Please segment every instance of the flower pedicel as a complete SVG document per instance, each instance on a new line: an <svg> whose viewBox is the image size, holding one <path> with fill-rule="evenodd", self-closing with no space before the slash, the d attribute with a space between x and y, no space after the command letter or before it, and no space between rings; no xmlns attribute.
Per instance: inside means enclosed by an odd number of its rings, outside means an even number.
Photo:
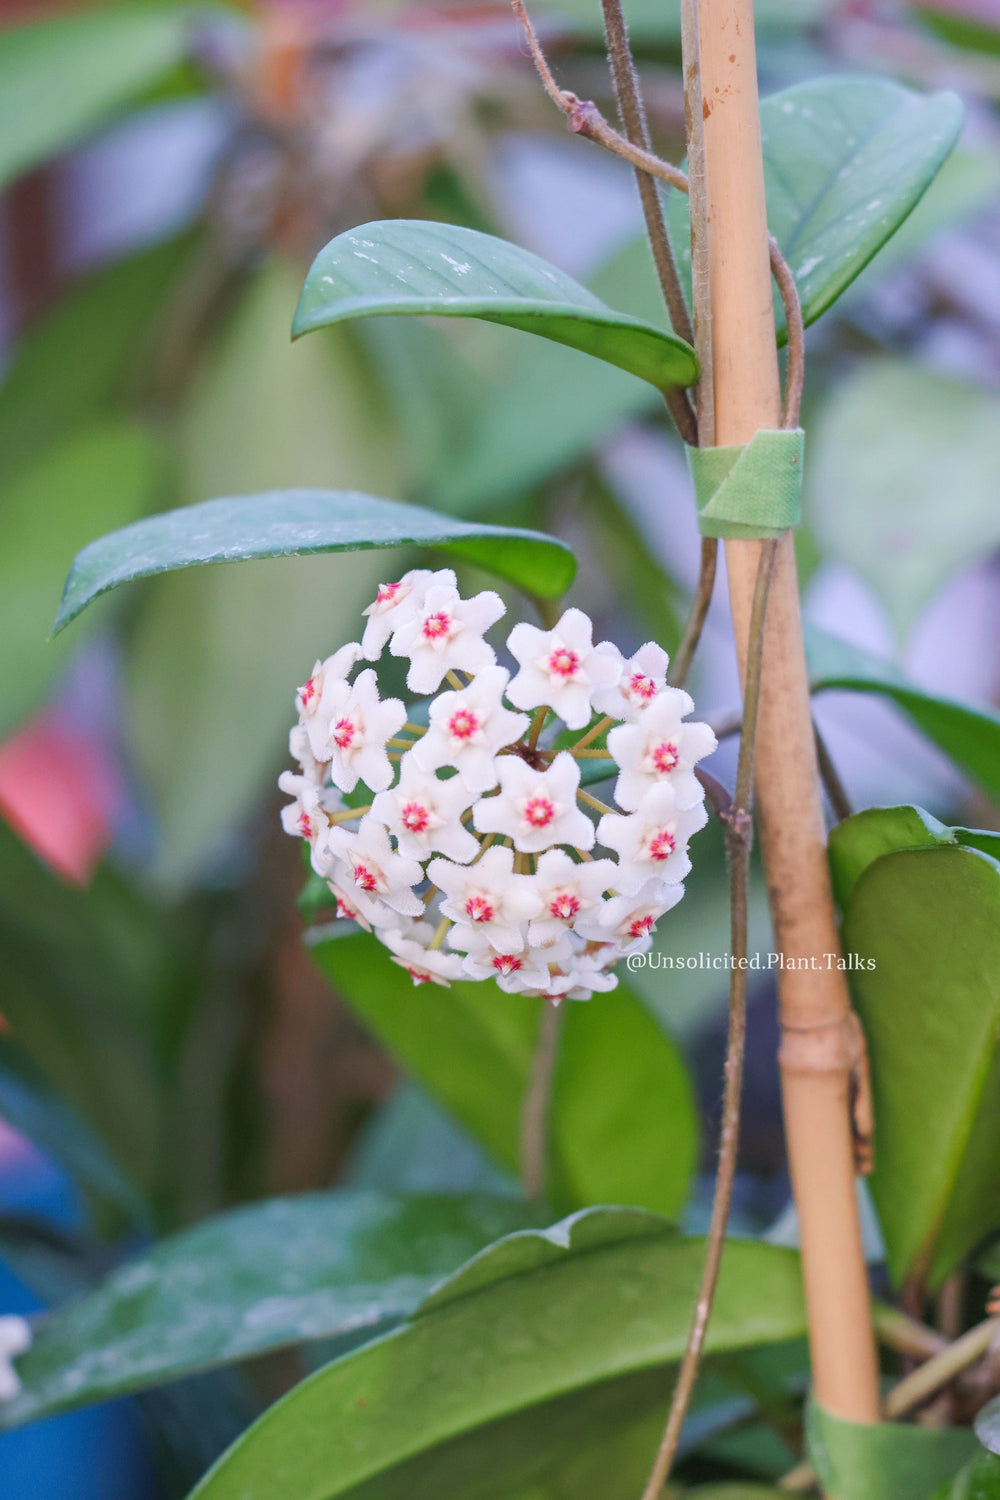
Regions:
<svg viewBox="0 0 1000 1500"><path fill-rule="evenodd" d="M452 570L414 570L378 590L360 643L350 642L317 666L296 697L299 721L290 734L290 750L300 769L283 773L278 784L295 799L282 812L283 827L310 844L312 864L336 897L338 914L373 932L416 983L495 978L503 991L581 1000L616 986L613 967L622 957L649 949L657 920L680 900L690 863L687 840L705 824L704 794L693 769L717 744L708 725L684 721L694 706L686 693L666 686L667 654L649 642L627 661L614 645L592 642L592 623L582 611L569 608L550 631L518 623L506 644L519 669L512 677L483 637L506 609L492 590L462 600ZM405 704L380 695L377 670L368 666L351 678L360 661L377 662L387 645L390 655L408 660L407 687L416 695L432 694L426 729L409 721ZM605 757L617 807L609 808L581 788L581 769ZM374 794L366 806L345 804L360 783ZM594 744L607 731L607 751Z"/></svg>

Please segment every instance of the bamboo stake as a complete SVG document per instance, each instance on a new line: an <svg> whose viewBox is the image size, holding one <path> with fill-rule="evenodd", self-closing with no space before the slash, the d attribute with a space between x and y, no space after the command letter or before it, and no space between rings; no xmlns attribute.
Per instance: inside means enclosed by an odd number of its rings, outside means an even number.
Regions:
<svg viewBox="0 0 1000 1500"><path fill-rule="evenodd" d="M863 1064L861 1031L851 1009L844 974L836 969L839 941L830 885L791 534L781 538L767 618L757 752L757 806L776 944L786 963L779 976L782 1040L780 1057L790 1168L799 1217L815 1391L819 1403L843 1419L865 1422L879 1419L877 1366L855 1189L855 1150L850 1109ZM780 425L781 399L774 329L759 124L752 0L700 0L699 42L701 58L716 443L746 443L756 430ZM737 649L743 671L760 543L731 539L725 548Z"/></svg>

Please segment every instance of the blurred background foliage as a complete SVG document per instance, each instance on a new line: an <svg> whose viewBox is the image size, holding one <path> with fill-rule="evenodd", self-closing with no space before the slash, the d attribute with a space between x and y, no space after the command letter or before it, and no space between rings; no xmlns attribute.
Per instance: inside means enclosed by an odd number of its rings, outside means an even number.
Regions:
<svg viewBox="0 0 1000 1500"><path fill-rule="evenodd" d="M332 235L371 218L438 218L504 235L550 257L620 309L662 319L629 169L568 134L537 84L505 5L318 0L238 6L135 4L92 7L3 6L12 29L0 38L0 312L0 812L0 1104L7 1164L36 1148L75 1185L59 1228L0 1189L0 1249L23 1284L48 1301L87 1284L127 1245L266 1195L342 1184L388 1191L514 1191L517 1115L535 1024L508 997L407 996L403 978L364 940L323 944L318 966L302 942L300 854L278 827L276 790L296 686L315 659L357 633L359 611L400 561L369 553L198 570L149 581L104 600L54 643L46 640L69 562L84 542L153 510L274 487L350 488L563 535L582 560L572 596L625 648L652 636L672 647L697 568L697 543L682 453L649 386L570 350L475 322L378 320L289 341L290 318L311 256ZM765 94L821 73L860 72L962 93L969 109L964 142L903 230L809 337L807 502L799 552L817 655L818 720L854 804L918 802L952 823L998 828L996 761L979 746L956 767L905 715L921 692L993 711L1000 702L1000 447L1000 15L975 0L759 0L760 72ZM557 1090L555 1208L634 1202L701 1224L712 1156L725 997L724 974L639 970L628 994L574 1011ZM776 1078L773 984L765 975L752 985L750 1070L737 1222L760 1232L787 1203ZM158 1398L155 1423L181 1489L289 1371L273 1366ZM677 7L666 0L627 3L657 145L677 160L683 136ZM537 16L562 82L612 115L596 0L538 0ZM722 840L703 834L682 916L662 929L665 952L723 952L727 902ZM724 718L738 703L724 590L718 590L693 686L701 713ZM895 700L852 691L873 662L903 687ZM760 879L752 892L751 951L771 946ZM714 1440L717 1469L745 1460L736 1440ZM205 1415L193 1453L185 1399ZM785 1450L756 1466L767 1478L795 1456Z"/></svg>

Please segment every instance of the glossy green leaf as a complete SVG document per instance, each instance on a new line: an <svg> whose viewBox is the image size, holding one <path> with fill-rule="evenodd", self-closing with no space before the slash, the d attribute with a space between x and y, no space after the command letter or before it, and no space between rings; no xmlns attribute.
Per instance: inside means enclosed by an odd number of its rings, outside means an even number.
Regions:
<svg viewBox="0 0 1000 1500"><path fill-rule="evenodd" d="M13 1426L286 1346L375 1326L410 1314L433 1284L497 1237L539 1221L539 1212L516 1200L471 1195L394 1198L371 1192L342 1192L273 1199L222 1215L165 1240L115 1270L98 1288L41 1321L30 1350L18 1363L22 1394L0 1406L0 1428Z"/></svg>
<svg viewBox="0 0 1000 1500"><path fill-rule="evenodd" d="M190 6L124 5L86 15L50 16L40 22L4 30L0 35L0 185L74 144L170 71L186 54L193 13Z"/></svg>
<svg viewBox="0 0 1000 1500"><path fill-rule="evenodd" d="M991 1453L984 1452L977 1455L951 1480L945 1482L932 1496L932 1500L1000 1500L1000 1460Z"/></svg>
<svg viewBox="0 0 1000 1500"><path fill-rule="evenodd" d="M678 1358L685 1342L704 1242L682 1238L667 1226L654 1233L633 1215L596 1210L538 1236L526 1233L509 1242L504 1278L432 1306L402 1329L330 1365L277 1404L225 1455L195 1491L198 1500L322 1500L348 1495L383 1500L460 1494L466 1500L550 1493L569 1467L652 1409L662 1410L667 1391L663 1368ZM734 1241L727 1247L708 1343L709 1351L745 1347L798 1333L804 1323L796 1257L761 1244ZM631 1492L612 1474L601 1492L607 1500L625 1500ZM545 1239L541 1253L528 1241Z"/></svg>
<svg viewBox="0 0 1000 1500"><path fill-rule="evenodd" d="M149 435L137 425L123 421L100 424L71 436L19 471L5 486L0 512L0 735L11 729L36 706L78 642L68 640L54 645L48 639L52 608L68 564L77 548L96 531L132 522L152 505L159 475L160 455Z"/></svg>
<svg viewBox="0 0 1000 1500"><path fill-rule="evenodd" d="M95 598L122 583L202 564L394 547L426 546L469 561L533 593L558 598L568 589L576 569L572 553L562 542L534 531L463 522L419 507L350 492L291 490L208 501L155 516L91 543L78 556L69 575L55 625L58 632Z"/></svg>
<svg viewBox="0 0 1000 1500"><path fill-rule="evenodd" d="M769 226L794 274L806 324L812 323L841 295L904 221L925 192L958 139L964 118L961 101L954 93L917 94L883 78L843 75L811 80L765 98L761 104L761 126ZM669 201L670 232L678 262L690 282L690 231L686 197L672 192ZM775 297L776 319L783 332L783 313Z"/></svg>
<svg viewBox="0 0 1000 1500"><path fill-rule="evenodd" d="M1000 543L1000 520L996 505L1000 466L996 435L1000 421L1000 400L995 393L898 359L867 361L835 388L810 428L810 455L807 470L806 519L826 555L855 568L885 605L900 635L906 632L938 589L962 568Z"/></svg>
<svg viewBox="0 0 1000 1500"><path fill-rule="evenodd" d="M320 252L309 271L293 324L294 336L351 318L394 315L428 315L477 318L534 333L601 359L661 388L690 384L697 378L697 363L692 349L684 341L654 325L613 310L574 279L528 251L478 231L430 221L390 220L368 223L336 237Z"/></svg>
<svg viewBox="0 0 1000 1500"><path fill-rule="evenodd" d="M622 986L594 1002L567 1004L553 1088L549 1200L558 1211L601 1202L619 1202L675 1214L685 1201L696 1159L697 1126L689 1079L679 1053L662 1028L631 993ZM314 955L337 989L408 1069L480 1140L500 1165L517 1172L521 1110L535 1045L541 1002L522 995L503 995L492 982L460 982L446 988L425 986L416 997L410 979L372 937L364 934L313 948Z"/></svg>
<svg viewBox="0 0 1000 1500"><path fill-rule="evenodd" d="M996 1044L1000 1021L1000 863L976 849L945 845L898 850L878 858L856 879L847 901L843 927L844 949L875 966L853 973L854 999L869 1042L875 1110L876 1162L870 1182L887 1248L890 1271L897 1284L914 1272L926 1273L930 1287L939 1285L959 1260L1000 1221L1000 1069Z"/></svg>
<svg viewBox="0 0 1000 1500"><path fill-rule="evenodd" d="M856 882L867 867L882 855L899 850L925 847L960 846L977 849L1000 861L1000 832L948 827L920 807L905 805L896 807L866 809L842 821L829 832L828 849L835 894L839 906L843 909Z"/></svg>
<svg viewBox="0 0 1000 1500"><path fill-rule="evenodd" d="M1000 713L986 706L975 706L922 689L888 661L877 659L856 647L811 627L806 627L806 647L812 692L841 689L887 697L906 713L918 728L984 789L1000 806Z"/></svg>
<svg viewBox="0 0 1000 1500"><path fill-rule="evenodd" d="M935 1429L906 1424L882 1423L868 1425L843 1421L811 1402L808 1410L807 1431L810 1458L818 1471L824 1491L843 1500L872 1500L876 1496L894 1500L929 1500L943 1480L949 1480L975 1453L975 1438L968 1428Z"/></svg>

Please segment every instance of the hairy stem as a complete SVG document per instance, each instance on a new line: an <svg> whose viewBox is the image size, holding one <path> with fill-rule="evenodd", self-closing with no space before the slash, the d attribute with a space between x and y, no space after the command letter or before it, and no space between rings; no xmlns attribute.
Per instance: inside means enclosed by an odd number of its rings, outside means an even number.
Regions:
<svg viewBox="0 0 1000 1500"><path fill-rule="evenodd" d="M548 1151L548 1128L553 1076L556 1062L563 1015L563 1007L543 1000L536 1046L529 1083L523 1102L521 1125L521 1173L524 1192L529 1201L541 1200L545 1195Z"/></svg>
<svg viewBox="0 0 1000 1500"><path fill-rule="evenodd" d="M765 616L778 545L770 540L761 547L751 615L744 693L744 717L734 796L725 820L730 876L731 953L734 961L730 973L729 1022L719 1160L706 1253L694 1315L661 1443L642 1500L656 1500L669 1476L697 1378L722 1260L737 1162L746 1028L746 964L748 937L748 893L752 832L751 812L756 724L759 704Z"/></svg>

